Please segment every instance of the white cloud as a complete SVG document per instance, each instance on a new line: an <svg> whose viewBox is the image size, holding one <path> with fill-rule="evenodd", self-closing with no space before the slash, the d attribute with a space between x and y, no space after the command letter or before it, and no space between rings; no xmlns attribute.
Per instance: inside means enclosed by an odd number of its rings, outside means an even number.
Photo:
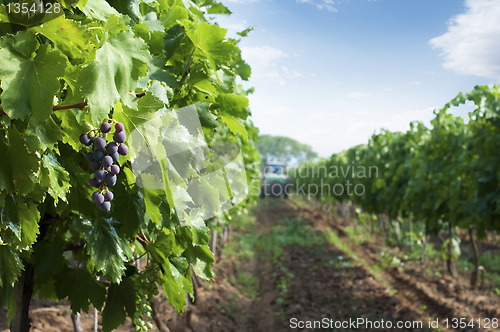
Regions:
<svg viewBox="0 0 500 332"><path fill-rule="evenodd" d="M500 40L500 0L466 0L466 12L456 16L450 20L447 32L440 36L431 39L430 43L432 47L441 49L443 51L445 68L462 74L479 76L500 81L500 54L498 45Z"/></svg>
<svg viewBox="0 0 500 332"><path fill-rule="evenodd" d="M283 86L302 76L303 75L295 70L289 68L282 64L284 59L289 58L289 55L283 51L277 48L269 46L260 46L256 47L241 47L243 57L250 65L252 68L252 79L255 80L261 79L278 83Z"/></svg>
<svg viewBox="0 0 500 332"><path fill-rule="evenodd" d="M370 96L370 94L361 92L352 92L347 94L347 97L355 99L360 99L364 97Z"/></svg>
<svg viewBox="0 0 500 332"><path fill-rule="evenodd" d="M334 5L337 3L333 0L296 0L297 3L306 3L315 6L317 9L322 10L324 9L330 12L336 13L338 10Z"/></svg>

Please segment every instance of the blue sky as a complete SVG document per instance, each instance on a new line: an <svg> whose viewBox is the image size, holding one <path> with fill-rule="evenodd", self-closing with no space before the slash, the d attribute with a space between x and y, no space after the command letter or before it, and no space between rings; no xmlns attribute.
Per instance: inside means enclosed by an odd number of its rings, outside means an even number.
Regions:
<svg viewBox="0 0 500 332"><path fill-rule="evenodd" d="M256 29L240 42L244 59L252 66L253 74L246 87L255 86L255 93L249 97L254 122L263 134L288 136L310 145L322 156L328 156L357 144L365 143L373 133L381 128L393 130L406 130L413 119L428 122L433 116L433 110L442 106L461 91L466 92L478 84L492 84L500 81L500 0L251 0L224 0L234 15L216 17L221 26L228 29L229 36L236 37L235 33L253 25Z"/></svg>

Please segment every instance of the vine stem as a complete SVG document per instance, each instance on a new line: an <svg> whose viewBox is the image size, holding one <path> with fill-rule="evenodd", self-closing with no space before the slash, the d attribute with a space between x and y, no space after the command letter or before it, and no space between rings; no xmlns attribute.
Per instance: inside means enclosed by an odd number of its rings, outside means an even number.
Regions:
<svg viewBox="0 0 500 332"><path fill-rule="evenodd" d="M53 106L53 111L68 109L72 109L74 108L81 109L88 105L88 102L85 101L85 102L78 103L65 105L61 105ZM145 96L146 95L146 91L142 93L136 94L137 99L138 98L141 98Z"/></svg>
<svg viewBox="0 0 500 332"><path fill-rule="evenodd" d="M77 108L78 109L82 109L88 105L88 102L86 101L84 102L79 103L64 105L57 105L52 107L52 110L55 111L60 110ZM136 94L137 99L138 98L141 98L145 96L147 92L143 92L143 93ZM2 109L0 109L0 115L5 115L10 118L6 112Z"/></svg>

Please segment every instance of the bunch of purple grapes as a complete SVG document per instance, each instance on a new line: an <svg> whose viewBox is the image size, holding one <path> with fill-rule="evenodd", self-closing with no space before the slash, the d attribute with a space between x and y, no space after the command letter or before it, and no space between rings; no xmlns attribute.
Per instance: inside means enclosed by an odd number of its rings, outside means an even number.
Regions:
<svg viewBox="0 0 500 332"><path fill-rule="evenodd" d="M126 135L123 124L118 121L115 125L115 132L113 135L113 141L108 143L105 137L110 132L112 127L110 123L105 122L101 125L99 130L96 129L85 133L80 136L80 142L86 146L92 146L92 150L86 154L86 160L90 162L90 167L94 172L90 177L88 184L99 189L92 194L92 198L98 208L104 211L109 211L111 207L111 201L115 195L108 188L115 186L117 179L117 175L120 171L120 167L117 163L119 159L120 155L124 156L128 154L128 147L124 143L126 139Z"/></svg>

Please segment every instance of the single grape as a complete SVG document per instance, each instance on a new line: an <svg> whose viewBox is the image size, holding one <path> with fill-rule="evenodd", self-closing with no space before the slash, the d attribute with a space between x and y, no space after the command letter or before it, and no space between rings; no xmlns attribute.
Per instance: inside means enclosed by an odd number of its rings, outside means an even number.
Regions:
<svg viewBox="0 0 500 332"><path fill-rule="evenodd" d="M126 133L123 131L119 131L121 132L116 132L113 137L113 140L118 143L123 143L126 139Z"/></svg>
<svg viewBox="0 0 500 332"><path fill-rule="evenodd" d="M99 179L95 178L90 178L89 181L89 185L95 187L99 188L98 187L100 186L101 182Z"/></svg>
<svg viewBox="0 0 500 332"><path fill-rule="evenodd" d="M100 162L95 160L91 161L91 162L90 166L93 171L97 171L100 167Z"/></svg>
<svg viewBox="0 0 500 332"><path fill-rule="evenodd" d="M101 169L100 169L95 172L95 177L98 179L103 180L106 176L106 171Z"/></svg>
<svg viewBox="0 0 500 332"><path fill-rule="evenodd" d="M100 192L98 191L94 191L96 192L93 192L92 197L92 199L95 203L95 199L98 194L100 194Z"/></svg>
<svg viewBox="0 0 500 332"><path fill-rule="evenodd" d="M111 187L112 187L116 184L117 178L115 174L107 174L105 178L106 184Z"/></svg>
<svg viewBox="0 0 500 332"><path fill-rule="evenodd" d="M114 194L110 191L106 191L104 195L104 197L106 201L110 201L114 198Z"/></svg>
<svg viewBox="0 0 500 332"><path fill-rule="evenodd" d="M123 123L119 122L118 121L115 125L115 128L116 132L120 132L124 130L124 126Z"/></svg>
<svg viewBox="0 0 500 332"><path fill-rule="evenodd" d="M110 155L115 163L116 162L118 161L120 156L118 152L116 152Z"/></svg>
<svg viewBox="0 0 500 332"><path fill-rule="evenodd" d="M110 123L106 122L104 122L100 127L101 132L104 133L108 133L111 129L112 128Z"/></svg>
<svg viewBox="0 0 500 332"><path fill-rule="evenodd" d="M111 156L104 156L101 161L102 165L106 168L107 168L113 164L113 160Z"/></svg>
<svg viewBox="0 0 500 332"><path fill-rule="evenodd" d="M112 154L118 151L118 144L115 142L111 142L107 145L106 149L107 153L111 155Z"/></svg>
<svg viewBox="0 0 500 332"><path fill-rule="evenodd" d="M93 139L95 136L95 132L94 131L90 131L88 134L91 139Z"/></svg>
<svg viewBox="0 0 500 332"><path fill-rule="evenodd" d="M94 141L93 144L94 148L99 150L104 148L106 145L106 141L105 139L101 137L97 137Z"/></svg>
<svg viewBox="0 0 500 332"><path fill-rule="evenodd" d="M103 203L105 199L104 197L105 196L100 193L95 197L94 202L99 205Z"/></svg>
<svg viewBox="0 0 500 332"><path fill-rule="evenodd" d="M89 137L89 133L85 133L81 135L80 136L80 141L83 145L88 146L91 144L91 138Z"/></svg>
<svg viewBox="0 0 500 332"><path fill-rule="evenodd" d="M99 161L104 157L104 152L101 150L95 150L93 153L94 160Z"/></svg>
<svg viewBox="0 0 500 332"><path fill-rule="evenodd" d="M109 211L111 207L111 203L109 201L105 201L102 203L97 205L97 207L103 211Z"/></svg>
<svg viewBox="0 0 500 332"><path fill-rule="evenodd" d="M118 152L119 154L124 156L127 155L129 150L127 145L124 144L120 144L118 148Z"/></svg>
<svg viewBox="0 0 500 332"><path fill-rule="evenodd" d="M120 171L120 167L117 165L112 165L110 169L110 172L113 174L118 174Z"/></svg>
<svg viewBox="0 0 500 332"><path fill-rule="evenodd" d="M93 157L93 152L88 152L85 157L86 159L86 160L90 162L94 160Z"/></svg>

